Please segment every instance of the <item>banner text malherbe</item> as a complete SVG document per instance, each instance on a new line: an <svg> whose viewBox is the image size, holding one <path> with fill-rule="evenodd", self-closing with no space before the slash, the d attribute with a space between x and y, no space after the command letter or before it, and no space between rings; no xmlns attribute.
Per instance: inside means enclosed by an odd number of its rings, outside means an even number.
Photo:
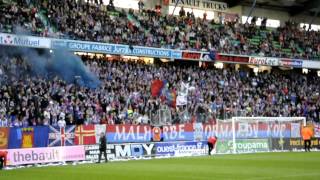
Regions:
<svg viewBox="0 0 320 180"><path fill-rule="evenodd" d="M14 162L16 163L32 161L34 162L35 161L43 162L55 160L59 160L60 157L59 152L58 150L53 149L50 151L46 152L42 152L38 153L34 151L33 150L27 153L14 152Z"/></svg>

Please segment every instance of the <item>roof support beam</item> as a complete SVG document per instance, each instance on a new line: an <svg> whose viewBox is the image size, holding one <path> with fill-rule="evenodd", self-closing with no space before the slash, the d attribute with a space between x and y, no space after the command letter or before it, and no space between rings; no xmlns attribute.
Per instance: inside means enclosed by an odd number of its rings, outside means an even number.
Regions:
<svg viewBox="0 0 320 180"><path fill-rule="evenodd" d="M304 3L302 7L293 7L289 10L289 14L292 16L298 15L299 14L305 11L307 11L311 9L318 8L320 7L320 0L309 0L311 1L306 1L308 2Z"/></svg>

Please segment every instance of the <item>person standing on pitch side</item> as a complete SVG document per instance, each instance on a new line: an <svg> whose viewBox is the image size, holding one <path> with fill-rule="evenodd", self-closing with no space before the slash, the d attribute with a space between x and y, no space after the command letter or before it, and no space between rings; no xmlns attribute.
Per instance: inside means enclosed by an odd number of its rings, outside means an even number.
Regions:
<svg viewBox="0 0 320 180"><path fill-rule="evenodd" d="M308 152L306 151L310 152L311 146L311 139L313 135L313 132L310 127L309 127L305 125L304 125L301 130L301 135L304 141L304 144L305 152Z"/></svg>
<svg viewBox="0 0 320 180"><path fill-rule="evenodd" d="M102 133L100 134L99 145L99 158L98 163L100 163L102 154L103 153L105 158L105 162L108 162L106 151L106 138L104 133Z"/></svg>

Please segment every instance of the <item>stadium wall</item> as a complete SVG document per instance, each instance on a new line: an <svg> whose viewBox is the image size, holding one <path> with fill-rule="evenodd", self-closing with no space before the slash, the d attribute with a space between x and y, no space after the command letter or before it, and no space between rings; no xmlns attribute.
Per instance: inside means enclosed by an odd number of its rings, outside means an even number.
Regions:
<svg viewBox="0 0 320 180"><path fill-rule="evenodd" d="M305 23L309 24L311 20L314 17L301 14L294 16L290 16L288 12L276 10L267 9L259 8L255 8L251 16L264 17L266 17L270 19L280 20L281 27L286 21L291 20L300 23ZM241 11L241 16L246 16L249 14L250 10L251 7L246 6L242 6ZM313 23L314 24L320 24L320 19L318 18L316 18ZM233 10L231 9L230 9L231 11Z"/></svg>

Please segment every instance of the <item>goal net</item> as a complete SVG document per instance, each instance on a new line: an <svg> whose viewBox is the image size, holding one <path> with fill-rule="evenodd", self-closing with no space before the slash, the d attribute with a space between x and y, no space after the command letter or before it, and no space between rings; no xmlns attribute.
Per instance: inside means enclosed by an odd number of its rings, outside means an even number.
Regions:
<svg viewBox="0 0 320 180"><path fill-rule="evenodd" d="M261 152L284 151L292 151L301 149L302 141L301 142L300 131L302 126L306 125L306 121L305 117L233 117L232 119L226 120L221 120L217 121L216 132L217 130L218 141L216 149L216 153L250 153Z"/></svg>
<svg viewBox="0 0 320 180"><path fill-rule="evenodd" d="M151 119L151 125L156 126L170 125L172 122L171 115L171 111L169 107L167 106L161 106L158 110L152 113L151 111L149 116Z"/></svg>

